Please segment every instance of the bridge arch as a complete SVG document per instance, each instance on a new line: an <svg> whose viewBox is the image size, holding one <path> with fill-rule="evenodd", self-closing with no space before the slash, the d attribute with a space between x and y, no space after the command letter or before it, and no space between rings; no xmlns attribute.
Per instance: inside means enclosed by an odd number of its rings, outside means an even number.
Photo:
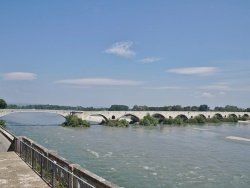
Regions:
<svg viewBox="0 0 250 188"><path fill-rule="evenodd" d="M248 114L244 114L243 116L249 118L249 115Z"/></svg>
<svg viewBox="0 0 250 188"><path fill-rule="evenodd" d="M203 114L199 114L195 117L201 117L205 119L207 119L205 115Z"/></svg>
<svg viewBox="0 0 250 188"><path fill-rule="evenodd" d="M164 121L165 117L165 116L159 113L156 113L152 115L154 118L158 119L159 123L162 123Z"/></svg>
<svg viewBox="0 0 250 188"><path fill-rule="evenodd" d="M216 113L213 117L219 119L223 119L223 117L220 113Z"/></svg>
<svg viewBox="0 0 250 188"><path fill-rule="evenodd" d="M238 118L237 117L237 115L233 114L229 114L228 117Z"/></svg>
<svg viewBox="0 0 250 188"><path fill-rule="evenodd" d="M108 119L105 115L98 113L94 114L92 114L88 117L93 116L99 116L103 118L104 120L101 122L103 123L108 121Z"/></svg>
<svg viewBox="0 0 250 188"><path fill-rule="evenodd" d="M187 122L188 121L188 117L186 115L180 114L176 117L180 117L184 122Z"/></svg>
<svg viewBox="0 0 250 188"><path fill-rule="evenodd" d="M130 113L126 113L126 114L120 117L119 119L123 118L124 117L130 117L131 121L130 123L132 124L140 121L140 118L135 115Z"/></svg>

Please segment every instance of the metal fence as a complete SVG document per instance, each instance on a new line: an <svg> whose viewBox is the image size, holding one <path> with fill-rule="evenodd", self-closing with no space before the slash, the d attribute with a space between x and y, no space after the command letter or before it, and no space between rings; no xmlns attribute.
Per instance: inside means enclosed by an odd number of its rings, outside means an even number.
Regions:
<svg viewBox="0 0 250 188"><path fill-rule="evenodd" d="M17 140L16 147L17 145L16 151L20 156L35 172L41 176L41 178L45 180L48 184L49 185L54 188L94 188L94 186L90 185L88 182L83 179L78 177L68 170L61 166L56 163L56 161L53 161L40 152L21 140Z"/></svg>

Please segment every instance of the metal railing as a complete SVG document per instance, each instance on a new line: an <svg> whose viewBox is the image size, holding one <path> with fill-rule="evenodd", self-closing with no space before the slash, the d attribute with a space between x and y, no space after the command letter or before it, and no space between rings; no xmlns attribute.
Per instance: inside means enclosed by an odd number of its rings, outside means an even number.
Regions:
<svg viewBox="0 0 250 188"><path fill-rule="evenodd" d="M15 144L19 146L16 149L17 154L38 174L40 175L42 179L48 183L48 185L54 188L95 188L94 186L89 184L88 182L83 179L78 177L71 172L67 169L57 164L56 161L53 161L40 152L21 140L15 140L18 142Z"/></svg>

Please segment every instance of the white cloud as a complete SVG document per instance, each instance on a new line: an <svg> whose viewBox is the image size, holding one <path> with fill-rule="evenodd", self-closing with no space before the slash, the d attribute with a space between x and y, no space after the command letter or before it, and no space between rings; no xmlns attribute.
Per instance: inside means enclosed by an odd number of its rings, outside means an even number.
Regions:
<svg viewBox="0 0 250 188"><path fill-rule="evenodd" d="M215 96L210 93L204 92L204 94L203 92L201 96L203 97L210 98Z"/></svg>
<svg viewBox="0 0 250 188"><path fill-rule="evenodd" d="M116 43L115 43L109 48L104 51L107 53L112 54L125 57L130 57L135 55L136 53L134 51L130 50L130 48L133 44L133 42L129 41L124 41Z"/></svg>
<svg viewBox="0 0 250 188"><path fill-rule="evenodd" d="M227 94L224 92L218 92L220 93L218 94L223 96Z"/></svg>
<svg viewBox="0 0 250 188"><path fill-rule="evenodd" d="M184 87L174 86L164 86L162 87L148 87L144 89L146 89L161 90L175 90L186 89Z"/></svg>
<svg viewBox="0 0 250 188"><path fill-rule="evenodd" d="M37 75L33 73L23 72L12 72L8 73L2 74L4 80L33 80L37 78Z"/></svg>
<svg viewBox="0 0 250 188"><path fill-rule="evenodd" d="M84 78L80 79L69 79L56 81L56 83L66 84L83 85L142 85L143 83L142 81L124 80L118 80L106 78Z"/></svg>
<svg viewBox="0 0 250 188"><path fill-rule="evenodd" d="M233 89L228 86L224 85L221 85L217 84L219 85L213 85L203 86L201 87L202 89L215 90L228 91Z"/></svg>
<svg viewBox="0 0 250 188"><path fill-rule="evenodd" d="M153 57L148 57L150 58L146 58L137 60L137 62L144 63L150 63L157 62L161 60L161 58Z"/></svg>
<svg viewBox="0 0 250 188"><path fill-rule="evenodd" d="M215 67L192 67L188 68L182 68L170 69L166 71L169 72L180 74L195 75L203 76L207 76L212 74L218 71L219 70Z"/></svg>

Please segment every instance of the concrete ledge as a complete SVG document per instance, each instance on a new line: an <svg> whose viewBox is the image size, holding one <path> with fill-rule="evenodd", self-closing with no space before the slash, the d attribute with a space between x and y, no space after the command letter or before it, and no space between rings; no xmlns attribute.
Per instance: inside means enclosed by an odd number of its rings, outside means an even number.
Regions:
<svg viewBox="0 0 250 188"><path fill-rule="evenodd" d="M11 143L14 139L16 137L12 135L12 134L1 128L0 127L0 131Z"/></svg>

